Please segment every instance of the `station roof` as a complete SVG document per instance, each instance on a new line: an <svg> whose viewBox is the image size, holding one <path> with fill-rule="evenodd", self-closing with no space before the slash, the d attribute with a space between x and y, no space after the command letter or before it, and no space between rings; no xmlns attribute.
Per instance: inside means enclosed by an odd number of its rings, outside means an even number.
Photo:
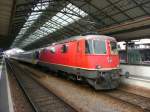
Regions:
<svg viewBox="0 0 150 112"><path fill-rule="evenodd" d="M9 23L9 27L6 28L11 30L9 32L9 37L13 41L10 47L17 47L27 49L31 49L38 48L46 44L49 44L56 41L61 40L65 38L69 38L76 35L80 35L81 33L90 32L98 32L102 34L114 36L119 41L123 40L127 40L141 38L150 38L150 0L15 0L11 6L10 15L7 15ZM7 1L12 1L10 0L4 0Z"/></svg>
<svg viewBox="0 0 150 112"><path fill-rule="evenodd" d="M11 15L12 11L11 13L12 10L13 2L12 0L0 0L0 47L7 47L9 46L4 44L8 43L10 45L12 41L12 39L8 38L9 32L10 28L9 30L10 25Z"/></svg>

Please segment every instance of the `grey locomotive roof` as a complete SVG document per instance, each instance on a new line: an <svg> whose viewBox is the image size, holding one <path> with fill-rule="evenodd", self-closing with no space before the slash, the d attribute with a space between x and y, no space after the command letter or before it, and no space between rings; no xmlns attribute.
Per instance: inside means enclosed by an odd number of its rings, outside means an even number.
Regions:
<svg viewBox="0 0 150 112"><path fill-rule="evenodd" d="M111 40L115 40L115 38L109 36L103 35L86 35L84 36L75 36L68 39L67 39L60 41L50 44L50 45L54 45L68 42L82 39L87 39L94 38L92 37L98 38L102 40L110 39ZM48 46L49 46L49 45L48 44Z"/></svg>

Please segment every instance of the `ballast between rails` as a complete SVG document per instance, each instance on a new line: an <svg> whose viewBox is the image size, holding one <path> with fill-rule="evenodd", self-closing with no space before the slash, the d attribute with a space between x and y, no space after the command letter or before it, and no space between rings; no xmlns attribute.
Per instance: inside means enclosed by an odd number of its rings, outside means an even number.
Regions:
<svg viewBox="0 0 150 112"><path fill-rule="evenodd" d="M32 105L35 112L52 111L64 112L62 111L76 112L76 110L72 108L72 107L55 95L48 90L43 86L40 84L29 75L34 75L31 72L27 71L20 67L14 62L6 62L10 64L8 65L17 79L17 81L31 104Z"/></svg>
<svg viewBox="0 0 150 112"><path fill-rule="evenodd" d="M35 105L34 104L31 99L28 95L28 94L25 89L23 85L16 75L16 70L15 72L13 66L12 68L13 64L12 66L9 61L6 59L5 61L7 66L8 66L13 73L16 79L16 80L18 83L20 87L24 93L29 102L33 108L35 112L39 112Z"/></svg>

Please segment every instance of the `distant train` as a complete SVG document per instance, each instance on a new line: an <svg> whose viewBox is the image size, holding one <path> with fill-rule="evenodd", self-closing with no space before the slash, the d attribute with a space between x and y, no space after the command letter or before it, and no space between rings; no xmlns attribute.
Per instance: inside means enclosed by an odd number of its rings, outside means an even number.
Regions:
<svg viewBox="0 0 150 112"><path fill-rule="evenodd" d="M20 53L15 55L12 55L11 58L22 61L34 64L37 64L44 67L48 67L51 70L57 72L63 73L67 75L67 77L78 80L78 79L83 80L85 80L96 89L113 89L118 87L120 82L120 78L119 57L117 49L117 43L115 39L111 37L102 35L85 35L83 36L78 36L63 40L52 44L47 47L27 52Z"/></svg>

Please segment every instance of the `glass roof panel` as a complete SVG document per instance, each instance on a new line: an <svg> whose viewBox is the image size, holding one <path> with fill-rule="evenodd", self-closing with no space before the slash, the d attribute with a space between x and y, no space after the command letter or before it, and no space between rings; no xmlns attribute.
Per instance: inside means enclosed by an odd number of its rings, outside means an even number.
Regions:
<svg viewBox="0 0 150 112"><path fill-rule="evenodd" d="M80 17L84 17L88 15L88 14L83 11L74 5L70 3L69 4L54 16L46 22L38 29L29 36L26 40L30 39L32 41L25 45L25 46L31 43L37 39L39 39L50 34L51 33L52 33L72 23L73 23L78 20L82 18ZM38 37L34 38L36 37L32 35L38 35Z"/></svg>
<svg viewBox="0 0 150 112"><path fill-rule="evenodd" d="M60 12L56 14L59 18L60 17L64 16L64 14Z"/></svg>
<svg viewBox="0 0 150 112"><path fill-rule="evenodd" d="M23 26L24 27L19 30L21 31L17 34L22 36L18 36L16 37L20 38L24 35L27 30L35 21L36 19L37 21L37 18L43 13L41 12L34 12L35 11L42 10L46 9L49 5L49 2L44 2L46 3L39 3L34 7L33 11L30 15L27 20ZM26 29L23 28L25 28L26 26ZM16 42L15 40L14 42Z"/></svg>

